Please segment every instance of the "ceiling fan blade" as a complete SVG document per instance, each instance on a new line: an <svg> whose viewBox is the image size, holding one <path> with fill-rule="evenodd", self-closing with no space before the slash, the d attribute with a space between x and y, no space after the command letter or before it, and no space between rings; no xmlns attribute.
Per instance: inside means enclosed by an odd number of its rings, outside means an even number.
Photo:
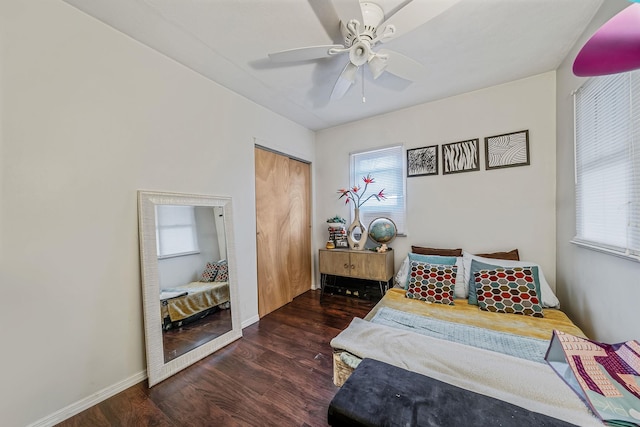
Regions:
<svg viewBox="0 0 640 427"><path fill-rule="evenodd" d="M330 99L334 100L341 99L355 81L355 78L358 67L350 62L349 62L345 67L336 82L332 91Z"/></svg>
<svg viewBox="0 0 640 427"><path fill-rule="evenodd" d="M419 0L413 0L378 26L378 30L383 30L386 26L391 24L395 26L394 38L382 39L381 42L389 41L397 38L413 30L447 10L461 0L435 0L431 1Z"/></svg>
<svg viewBox="0 0 640 427"><path fill-rule="evenodd" d="M331 49L344 49L344 45L322 45L318 46L314 46L291 49L267 54L273 62L291 62L311 60L333 56L333 54L329 53Z"/></svg>
<svg viewBox="0 0 640 427"><path fill-rule="evenodd" d="M404 55L397 52L385 49L381 49L375 54L378 56L387 57L383 70L402 78L411 81L420 80L426 73L426 68L420 63ZM376 74L380 75L381 71Z"/></svg>
<svg viewBox="0 0 640 427"><path fill-rule="evenodd" d="M363 20L362 11L359 0L331 0L332 3L340 21L346 25L350 20L355 19L362 24Z"/></svg>

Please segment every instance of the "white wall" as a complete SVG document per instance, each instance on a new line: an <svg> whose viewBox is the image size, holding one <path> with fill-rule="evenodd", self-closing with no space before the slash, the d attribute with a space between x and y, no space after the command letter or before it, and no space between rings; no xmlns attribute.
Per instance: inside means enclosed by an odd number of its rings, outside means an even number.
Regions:
<svg viewBox="0 0 640 427"><path fill-rule="evenodd" d="M422 105L318 132L316 152L317 203L316 216L319 222L338 213L348 218L347 208L337 199L336 190L349 184L348 153L355 151L403 142L406 149L479 138L481 143L481 171L455 174L407 178L408 237L397 237L393 244L397 269L412 245L463 249L473 252L520 249L521 259L539 262L553 287L555 280L555 73L552 72ZM525 129L530 131L530 166L485 171L484 164L484 137ZM326 227L317 227L316 242L324 242L328 238Z"/></svg>
<svg viewBox="0 0 640 427"><path fill-rule="evenodd" d="M245 321L257 317L254 169L253 148L256 137L307 160L314 161L314 133L231 92L57 0L5 0L0 3L0 37L4 40L0 86L2 97L0 145L2 186L0 284L3 306L0 399L2 426L25 426L115 384L140 376L145 367L138 241L136 193L138 189L232 196L241 301L241 319Z"/></svg>
<svg viewBox="0 0 640 427"><path fill-rule="evenodd" d="M640 339L640 315L637 304L640 300L640 263L575 246L569 242L575 235L575 205L573 131L573 99L570 93L582 84L587 78L579 78L573 75L572 68L576 55L592 34L606 21L631 3L625 0L614 0L605 2L588 28L557 71L557 141L557 171L558 176L557 189L557 247L558 261L557 265L558 293L566 311L591 338L606 342L617 342L633 339Z"/></svg>

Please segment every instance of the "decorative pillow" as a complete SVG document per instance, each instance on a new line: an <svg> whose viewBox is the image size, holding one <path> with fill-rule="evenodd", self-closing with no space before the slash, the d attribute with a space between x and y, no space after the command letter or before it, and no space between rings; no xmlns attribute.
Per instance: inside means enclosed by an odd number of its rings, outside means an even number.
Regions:
<svg viewBox="0 0 640 427"><path fill-rule="evenodd" d="M477 289L477 299L479 308L485 311L526 315L536 317L544 317L535 284L533 269L526 267L513 267L509 268L497 268L493 270L481 270L475 273L474 278Z"/></svg>
<svg viewBox="0 0 640 427"><path fill-rule="evenodd" d="M540 290L539 297L541 300L543 307L554 308L559 308L560 303L544 276L543 271L539 264L526 261L500 260L479 257L463 251L464 271L464 281L469 287L469 292L470 298L473 291L470 286L470 281L473 276L471 274L471 264L473 260L481 262L488 263L502 267L517 267L534 266L538 267Z"/></svg>
<svg viewBox="0 0 640 427"><path fill-rule="evenodd" d="M472 278L469 284L469 296L468 303L474 305L478 305L477 292L478 285L475 279L478 272L482 270L492 270L502 268L508 268L511 266L505 266L480 262L476 260L472 260L470 271ZM537 295L541 295L539 273L539 267L535 266L517 266L520 267L529 269L532 271L534 279L534 283L536 287Z"/></svg>
<svg viewBox="0 0 640 427"><path fill-rule="evenodd" d="M218 272L216 276L214 281L217 282L226 282L229 280L228 269L228 265L226 260L222 260L217 263L218 268Z"/></svg>
<svg viewBox="0 0 640 427"><path fill-rule="evenodd" d="M454 305L454 280L456 276L457 267L450 265L445 265L431 264L418 261L411 261L407 292L406 297L412 299L417 299L434 303Z"/></svg>
<svg viewBox="0 0 640 427"><path fill-rule="evenodd" d="M416 246L412 246L411 252L418 254L427 255L449 256L460 257L462 256L462 249L444 249L432 248Z"/></svg>
<svg viewBox="0 0 640 427"><path fill-rule="evenodd" d="M452 266L456 264L457 258L455 257L431 255L424 255L412 253L408 253L409 262L409 266L411 265L411 261L417 261L425 263L443 265L447 265ZM406 290L408 286L408 275L404 286Z"/></svg>
<svg viewBox="0 0 640 427"><path fill-rule="evenodd" d="M453 266L456 262L456 257L452 256L425 255L418 254L414 253L409 253L408 256L410 261L417 261L427 263L435 264L448 265Z"/></svg>
<svg viewBox="0 0 640 427"><path fill-rule="evenodd" d="M464 282L463 265L463 257L455 257L455 264L457 268L457 274L454 282L455 290L455 297L463 299L467 298L468 292L468 288ZM408 255L406 256L398 270L394 279L394 287L402 288L406 290L408 285L408 277L410 260ZM444 261L450 261L450 257L441 258L438 256L432 256L430 263L448 264L450 263Z"/></svg>
<svg viewBox="0 0 640 427"><path fill-rule="evenodd" d="M208 262L201 276L200 281L201 282L213 282L215 279L218 273L219 269L219 265L216 263L210 263Z"/></svg>
<svg viewBox="0 0 640 427"><path fill-rule="evenodd" d="M487 258L518 261L520 260L519 255L518 248L508 252L499 252L480 254L474 254L477 256Z"/></svg>
<svg viewBox="0 0 640 427"><path fill-rule="evenodd" d="M403 261L394 278L394 287L406 289L408 273L409 269L409 256L407 255Z"/></svg>

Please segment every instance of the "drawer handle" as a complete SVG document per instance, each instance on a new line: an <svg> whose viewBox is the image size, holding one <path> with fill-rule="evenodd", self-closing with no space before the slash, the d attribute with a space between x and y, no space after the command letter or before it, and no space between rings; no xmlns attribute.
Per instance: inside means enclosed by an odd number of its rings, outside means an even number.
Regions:
<svg viewBox="0 0 640 427"><path fill-rule="evenodd" d="M350 268L353 269L355 268L355 265L353 264L351 264Z"/></svg>
<svg viewBox="0 0 640 427"><path fill-rule="evenodd" d="M349 266L346 262L344 265L345 270L346 269L350 268L349 267Z"/></svg>

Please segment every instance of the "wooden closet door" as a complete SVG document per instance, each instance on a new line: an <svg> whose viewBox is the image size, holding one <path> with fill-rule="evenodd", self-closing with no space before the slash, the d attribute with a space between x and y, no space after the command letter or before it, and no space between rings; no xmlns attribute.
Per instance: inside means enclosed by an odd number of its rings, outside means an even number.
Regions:
<svg viewBox="0 0 640 427"><path fill-rule="evenodd" d="M289 264L288 262L290 285L289 289L291 300L310 289L311 285L311 243L310 220L310 181L311 177L309 164L289 158L289 195L288 199L289 211L288 222L290 229Z"/></svg>
<svg viewBox="0 0 640 427"><path fill-rule="evenodd" d="M289 203L282 202L289 192L289 158L256 147L255 152L256 210L258 289L259 316L261 317L290 302L288 259L290 251L289 226L288 222L289 210Z"/></svg>

